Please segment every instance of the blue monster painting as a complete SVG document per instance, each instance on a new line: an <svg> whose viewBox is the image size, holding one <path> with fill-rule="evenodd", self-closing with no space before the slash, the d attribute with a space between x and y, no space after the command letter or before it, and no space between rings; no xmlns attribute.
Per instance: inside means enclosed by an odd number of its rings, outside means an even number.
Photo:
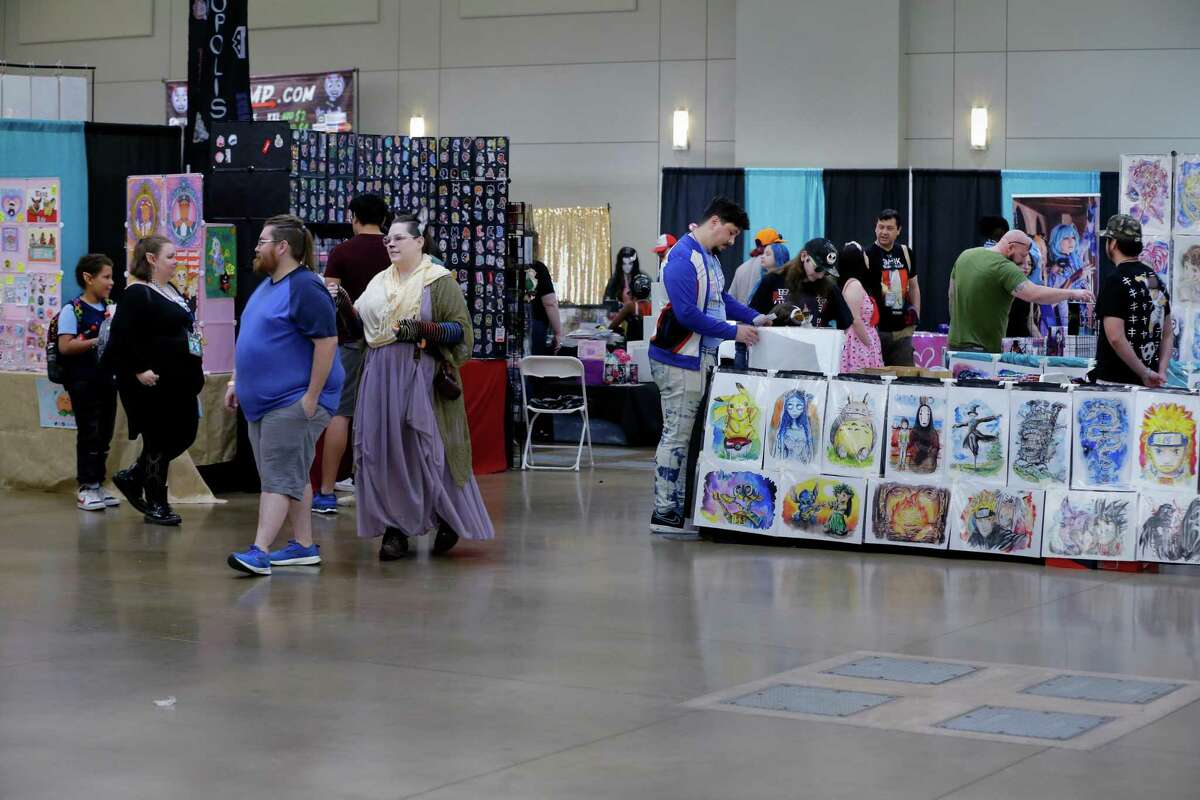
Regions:
<svg viewBox="0 0 1200 800"><path fill-rule="evenodd" d="M1130 426L1129 415L1124 401L1108 398L1089 398L1082 401L1076 410L1077 434L1089 481L1092 485L1119 485L1126 482L1124 475L1129 459L1129 438Z"/></svg>

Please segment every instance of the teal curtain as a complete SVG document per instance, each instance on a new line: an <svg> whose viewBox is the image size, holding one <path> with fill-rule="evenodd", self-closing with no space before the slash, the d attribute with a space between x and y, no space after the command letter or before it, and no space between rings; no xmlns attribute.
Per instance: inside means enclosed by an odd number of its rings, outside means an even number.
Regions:
<svg viewBox="0 0 1200 800"><path fill-rule="evenodd" d="M1001 176L1002 213L1010 225L1014 225L1012 199L1014 195L1044 194L1057 195L1100 193L1100 173L1088 171L1032 171L1002 170Z"/></svg>
<svg viewBox="0 0 1200 800"><path fill-rule="evenodd" d="M87 164L83 122L0 119L0 177L11 178L56 177L61 181L60 218L62 223L61 254L63 274L62 296L63 302L78 295L81 290L74 278L74 268L79 258L86 253L89 226Z"/></svg>
<svg viewBox="0 0 1200 800"><path fill-rule="evenodd" d="M804 243L812 238L824 235L825 219L825 200L822 169L745 169L745 207L751 223L751 235L743 238L743 255L744 259L754 247L753 232L765 227L775 227L786 241L792 256L796 255Z"/></svg>

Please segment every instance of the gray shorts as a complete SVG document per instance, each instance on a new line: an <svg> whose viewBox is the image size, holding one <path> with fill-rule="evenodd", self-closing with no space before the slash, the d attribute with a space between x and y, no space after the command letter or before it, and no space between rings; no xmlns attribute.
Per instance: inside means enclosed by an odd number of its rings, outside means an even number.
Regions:
<svg viewBox="0 0 1200 800"><path fill-rule="evenodd" d="M364 342L358 342L338 346L338 356L344 370L345 376L336 416L349 417L354 417L362 364L364 358L365 346Z"/></svg>
<svg viewBox="0 0 1200 800"><path fill-rule="evenodd" d="M260 477L262 492L285 495L294 500L303 499L315 453L316 443L332 416L320 405L312 419L306 418L301 402L297 400L292 405L272 410L258 421L248 421L248 435Z"/></svg>

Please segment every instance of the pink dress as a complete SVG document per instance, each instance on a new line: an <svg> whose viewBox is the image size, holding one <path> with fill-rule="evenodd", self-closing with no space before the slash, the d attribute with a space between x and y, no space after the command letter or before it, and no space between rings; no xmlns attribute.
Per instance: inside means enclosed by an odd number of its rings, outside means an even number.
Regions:
<svg viewBox="0 0 1200 800"><path fill-rule="evenodd" d="M846 330L846 339L841 357L839 372L844 373L852 373L864 368L873 367L883 367L880 338L876 326L871 322L875 314L875 303L869 294L864 294L860 310L860 316L867 331L870 344L864 344L852 327Z"/></svg>

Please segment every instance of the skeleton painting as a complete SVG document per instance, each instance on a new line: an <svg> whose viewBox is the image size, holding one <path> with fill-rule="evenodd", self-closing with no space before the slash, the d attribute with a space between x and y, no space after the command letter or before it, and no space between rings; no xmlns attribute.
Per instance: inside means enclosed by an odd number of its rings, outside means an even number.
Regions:
<svg viewBox="0 0 1200 800"><path fill-rule="evenodd" d="M706 444L708 452L720 459L758 466L762 465L764 420L763 406L767 379L762 376L719 371L714 375L706 427Z"/></svg>
<svg viewBox="0 0 1200 800"><path fill-rule="evenodd" d="M775 526L777 484L772 478L758 471L732 471L708 463L701 463L700 475L702 479L701 488L697 493L696 521L698 525L765 534L771 533Z"/></svg>
<svg viewBox="0 0 1200 800"><path fill-rule="evenodd" d="M1138 391L1136 404L1137 446L1136 485L1141 488L1195 491L1197 483L1197 418L1200 405L1193 394L1147 391Z"/></svg>
<svg viewBox="0 0 1200 800"><path fill-rule="evenodd" d="M858 543L862 543L863 515L866 498L866 483L863 479L837 478L786 472L781 474L779 486L781 491L779 523L774 533L780 536Z"/></svg>
<svg viewBox="0 0 1200 800"><path fill-rule="evenodd" d="M791 379L777 378L768 383L768 408L770 416L767 427L765 464L769 468L806 468L811 471L819 470L827 385L824 379Z"/></svg>
<svg viewBox="0 0 1200 800"><path fill-rule="evenodd" d="M950 549L1039 558L1041 552L1044 493L1036 490L1013 490L997 487L986 487L975 484L959 484L954 487L951 503L951 524Z"/></svg>
<svg viewBox="0 0 1200 800"><path fill-rule="evenodd" d="M1078 389L1074 394L1072 488L1085 489L1130 489L1132 478L1133 393L1128 390L1107 390L1097 389Z"/></svg>
<svg viewBox="0 0 1200 800"><path fill-rule="evenodd" d="M1015 488L1041 488L1064 487L1068 484L1070 468L1070 396L1064 391L1045 392L1022 390L1012 390L1010 400L1009 485Z"/></svg>
<svg viewBox="0 0 1200 800"><path fill-rule="evenodd" d="M952 386L948 390L949 426L948 437L949 450L946 460L951 478L1002 484L1007 480L1008 423L1009 410L1008 391L1001 389Z"/></svg>
<svg viewBox="0 0 1200 800"><path fill-rule="evenodd" d="M945 549L948 541L947 531L950 502L950 490L942 486L920 485L884 481L871 484L871 506L868 522L870 528L866 541L870 543Z"/></svg>
<svg viewBox="0 0 1200 800"><path fill-rule="evenodd" d="M1200 498L1194 494L1142 491L1139 501L1137 544L1137 560L1168 563L1200 564Z"/></svg>
<svg viewBox="0 0 1200 800"><path fill-rule="evenodd" d="M1135 559L1135 549L1137 518L1137 494L1132 492L1100 492L1055 490L1047 491L1042 556L1047 557L1061 557L1093 560L1131 561Z"/></svg>
<svg viewBox="0 0 1200 800"><path fill-rule="evenodd" d="M830 380L826 413L827 419L824 446L824 473L864 477L873 477L879 475L879 461L883 438L884 416L887 389L883 383L845 380Z"/></svg>
<svg viewBox="0 0 1200 800"><path fill-rule="evenodd" d="M944 461L943 451L945 435L945 389L941 386L915 386L893 382L889 391L885 473L889 477L905 474L927 476L941 474Z"/></svg>

